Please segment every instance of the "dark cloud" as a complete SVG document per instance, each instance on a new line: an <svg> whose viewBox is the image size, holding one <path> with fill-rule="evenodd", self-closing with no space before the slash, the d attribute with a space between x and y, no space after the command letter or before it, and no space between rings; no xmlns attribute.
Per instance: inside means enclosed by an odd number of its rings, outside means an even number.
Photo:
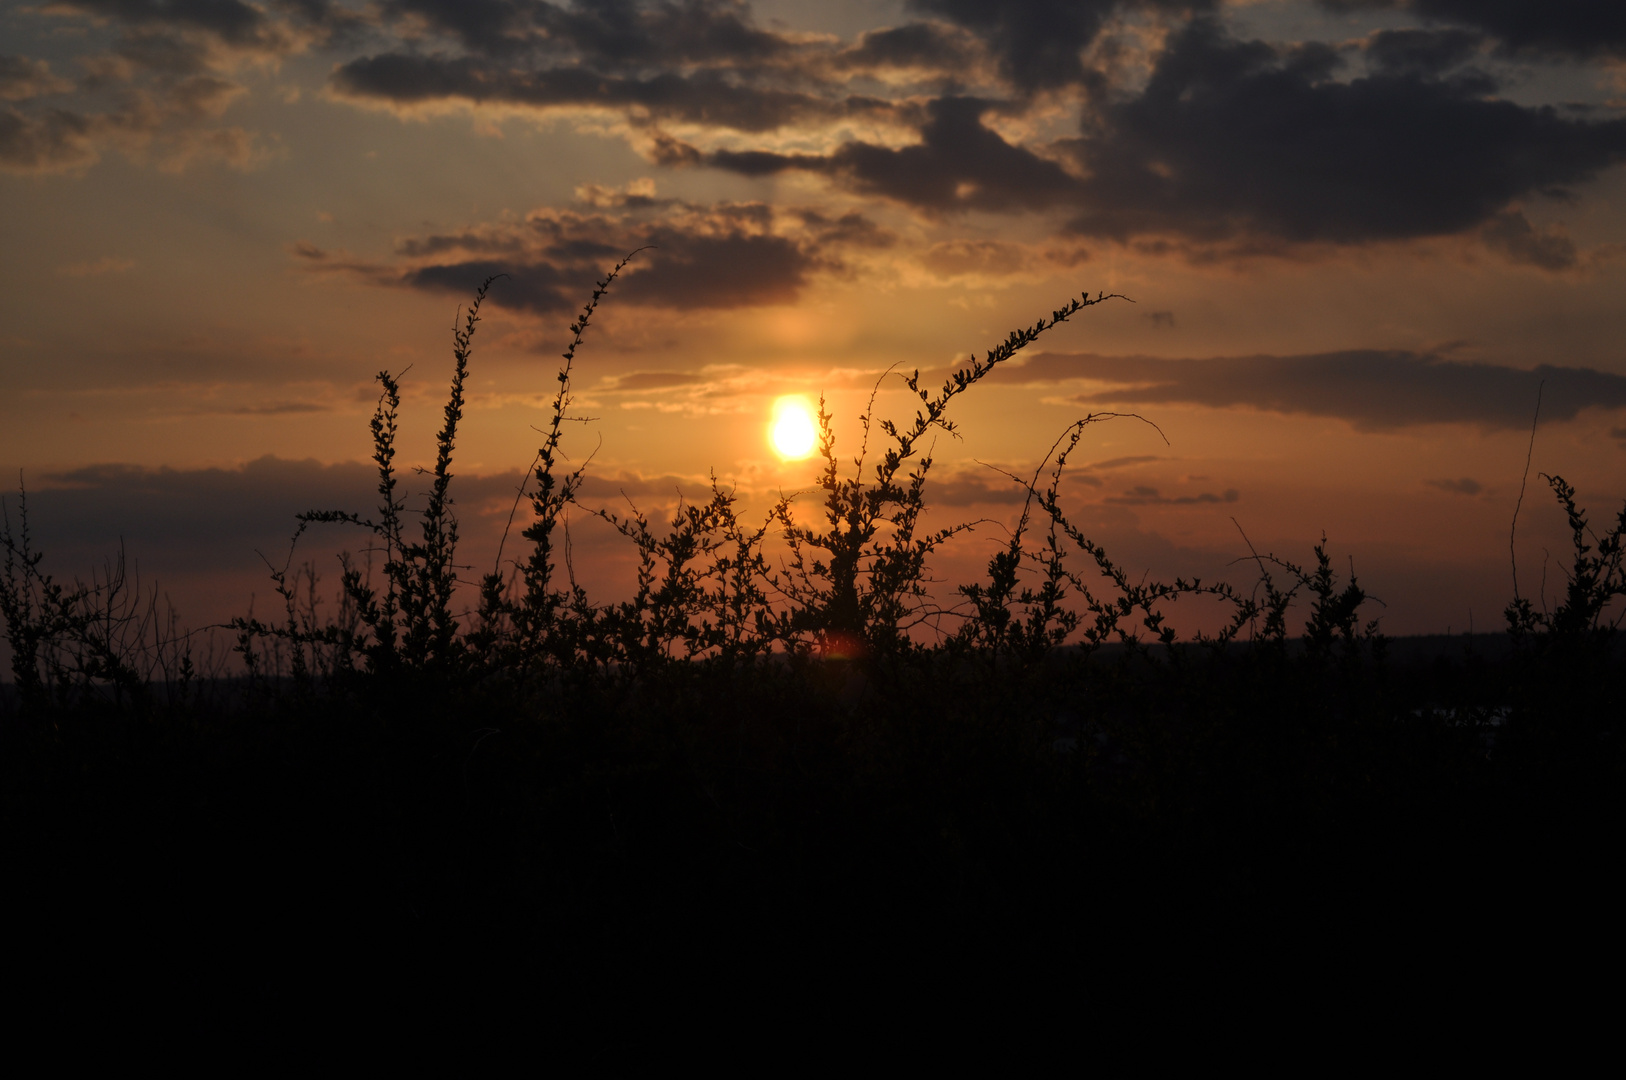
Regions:
<svg viewBox="0 0 1626 1080"><path fill-rule="evenodd" d="M19 101L71 89L73 84L53 75L47 62L24 57L0 54L0 100Z"/></svg>
<svg viewBox="0 0 1626 1080"><path fill-rule="evenodd" d="M205 31L233 44L246 44L259 41L269 23L261 9L240 0L57 0L56 7L72 10L138 27L162 26Z"/></svg>
<svg viewBox="0 0 1626 1080"><path fill-rule="evenodd" d="M934 473L927 489L927 499L932 506L959 508L982 505L1019 505L1027 499L1028 491L1016 482L991 470L983 472L953 472L942 475Z"/></svg>
<svg viewBox="0 0 1626 1080"><path fill-rule="evenodd" d="M668 231L651 234L660 247L623 274L615 289L622 302L659 307L727 309L785 303L794 300L820 260L795 241L785 237L737 234L720 236L683 235ZM563 265L535 258L510 261L480 259L416 267L403 273L401 283L417 288L465 294L487 277L505 273L509 278L493 289L492 300L500 306L525 309L538 314L570 311L580 306L595 277L603 274L603 263Z"/></svg>
<svg viewBox="0 0 1626 1080"><path fill-rule="evenodd" d="M1009 142L983 120L1008 104L972 97L943 97L927 103L917 144L894 147L852 140L823 155L732 149L688 156L742 175L761 176L792 170L820 173L854 193L883 197L931 213L965 210L1009 212L1076 206L1071 232L1122 240L1159 235L1203 243L1246 239L1346 243L1456 234L1489 224L1488 242L1516 260L1554 269L1576 255L1566 239L1551 235L1518 235L1514 219L1499 218L1516 199L1586 181L1626 158L1626 120L1588 122L1494 98L1488 78L1470 68L1453 72L1476 49L1476 35L1459 31L1381 32L1368 42L1369 74L1341 80L1342 54L1330 46L1315 43L1289 48L1232 39L1212 20L1198 19L1172 35L1143 93L1116 99L1091 115L1081 138L1046 149Z"/></svg>
<svg viewBox="0 0 1626 1080"><path fill-rule="evenodd" d="M795 169L826 173L857 193L880 196L930 211L967 210L1007 211L1040 209L1077 201L1080 181L1058 164L1024 147L1013 145L982 123L982 115L997 104L976 98L950 97L933 100L927 108L928 118L920 130L921 142L896 149L857 141L845 143L827 156L718 151L706 159L715 166L748 175L763 175Z"/></svg>
<svg viewBox="0 0 1626 1080"><path fill-rule="evenodd" d="M740 83L708 70L686 75L671 71L642 76L604 74L585 67L560 67L534 71L499 68L478 57L425 56L389 53L352 60L336 70L330 82L338 96L405 106L451 100L535 108L598 107L634 111L649 119L686 122L752 133L772 131L787 125L854 117L890 115L892 105L878 99L854 96L833 99L811 93Z"/></svg>
<svg viewBox="0 0 1626 1080"><path fill-rule="evenodd" d="M990 378L996 381L1042 383L1081 379L1116 384L1110 389L1089 391L1072 399L1083 405L1186 403L1218 408L1249 407L1273 412L1333 417L1349 421L1359 430L1383 430L1428 423L1467 423L1489 428L1528 428L1539 385L1545 382L1541 404L1543 421L1571 420L1585 408L1626 409L1626 376L1589 369L1543 365L1528 371L1480 363L1450 362L1431 355L1402 351L1356 350L1298 356L1254 356L1205 359L1173 359L1044 353L1023 366L998 369Z"/></svg>
<svg viewBox="0 0 1626 1080"><path fill-rule="evenodd" d="M1623 446L1626 446L1626 427L1620 427L1611 429L1610 436L1622 442Z"/></svg>
<svg viewBox="0 0 1626 1080"><path fill-rule="evenodd" d="M1162 329L1173 328L1176 324L1174 313L1170 311L1163 310L1144 313L1143 317L1150 322L1154 329Z"/></svg>
<svg viewBox="0 0 1626 1080"><path fill-rule="evenodd" d="M940 26L927 23L913 23L903 26L870 31L861 35L856 45L840 53L834 64L839 68L852 69L922 68L935 71L946 72L964 68L974 59L966 42Z"/></svg>
<svg viewBox="0 0 1626 1080"><path fill-rule="evenodd" d="M384 9L392 15L416 17L434 29L456 39L465 49L488 56L510 56L524 52L565 53L600 67L688 64L723 61L765 63L795 47L780 35L752 26L748 5L727 0L679 0L675 2L639 3L626 0L597 0L567 5L527 0L389 0Z"/></svg>
<svg viewBox="0 0 1626 1080"><path fill-rule="evenodd" d="M44 173L74 169L93 163L98 157L90 140L93 124L89 119L67 110L52 109L30 116L10 107L0 108L0 170L28 173Z"/></svg>
<svg viewBox="0 0 1626 1080"><path fill-rule="evenodd" d="M657 232L653 237L659 246L647 265L627 275L620 294L630 302L675 308L734 308L791 302L820 262L812 252L788 237L734 234L725 236L685 237Z"/></svg>
<svg viewBox="0 0 1626 1080"><path fill-rule="evenodd" d="M775 209L762 203L724 203L705 207L646 194L631 202L608 198L597 189L587 192L596 208L611 204L614 212L539 212L521 223L480 226L445 234L407 238L397 243L397 263L367 263L301 242L291 252L315 271L351 273L377 283L467 295L484 278L506 274L490 294L493 304L540 314L575 311L610 264L632 250L643 249L616 283L620 302L678 309L727 309L793 302L815 273L841 270L843 250L886 247L892 236L858 213L831 216L810 208Z"/></svg>
<svg viewBox="0 0 1626 1080"><path fill-rule="evenodd" d="M1324 5L1335 10L1368 9L1406 9L1428 20L1432 20L1477 28L1495 37L1505 51L1516 54L1577 56L1626 55L1626 6L1612 0L1417 0L1321 0Z"/></svg>
<svg viewBox="0 0 1626 1080"><path fill-rule="evenodd" d="M1457 479L1431 479L1424 482L1430 486L1449 493L1472 496L1481 494L1484 489L1482 484L1471 478L1464 477Z"/></svg>
<svg viewBox="0 0 1626 1080"><path fill-rule="evenodd" d="M821 244L866 248L888 248L897 242L896 234L880 226L857 211L849 211L833 219L811 208L794 211Z"/></svg>
<svg viewBox="0 0 1626 1080"><path fill-rule="evenodd" d="M591 287L591 272L585 268L563 268L543 261L471 259L457 262L434 264L407 269L400 274L398 283L417 289L468 296L485 279L500 275L507 275L493 290L490 299L495 305L542 314L569 312L576 308Z"/></svg>
<svg viewBox="0 0 1626 1080"><path fill-rule="evenodd" d="M1159 489L1142 485L1131 488L1120 495L1107 497L1102 501L1113 504L1132 506L1162 505L1179 506L1230 503L1238 502L1241 494L1235 489L1228 489L1221 493L1201 493L1190 495L1166 496L1161 494Z"/></svg>
<svg viewBox="0 0 1626 1080"><path fill-rule="evenodd" d="M28 495L29 515L41 545L61 571L86 573L122 541L147 569L158 571L252 570L260 563L256 549L274 558L284 551L295 526L294 514L317 508L338 508L364 512L376 502L376 473L360 463L324 465L313 460L291 461L268 456L232 469L154 469L122 464L94 465L33 479ZM15 498L6 499L15 513Z"/></svg>
<svg viewBox="0 0 1626 1080"><path fill-rule="evenodd" d="M1124 9L1139 8L1168 11L1207 10L1217 6L1208 0L1002 0L998 4L979 0L910 0L909 8L942 18L969 30L984 41L997 60L1003 77L1024 92L1098 81L1098 76L1084 66L1080 53L1096 39L1111 16Z"/></svg>
<svg viewBox="0 0 1626 1080"><path fill-rule="evenodd" d="M1290 240L1351 242L1457 233L1485 222L1520 195L1584 181L1626 157L1626 119L1592 124L1566 119L1550 108L1528 108L1487 97L1488 88L1479 77L1433 79L1381 73L1343 82L1330 78L1329 56L1234 40L1211 21L1198 20L1176 35L1161 55L1144 94L1106 108L1077 147L1091 174L1080 186L1089 207L1072 225L1082 233L1123 239L1151 232L1214 240L1247 232Z"/></svg>
<svg viewBox="0 0 1626 1080"><path fill-rule="evenodd" d="M615 378L612 384L601 389L620 391L644 391L696 385L706 381L702 376L679 372L635 372Z"/></svg>
<svg viewBox="0 0 1626 1080"><path fill-rule="evenodd" d="M1509 211L1494 216L1482 230L1481 236L1487 246L1505 255L1513 262L1555 271L1570 269L1576 266L1579 260L1576 246L1569 236L1557 229L1537 230L1521 212Z"/></svg>
<svg viewBox="0 0 1626 1080"><path fill-rule="evenodd" d="M1159 455L1131 455L1095 462L1088 465L1088 470L1103 471L1135 466L1165 460Z"/></svg>
<svg viewBox="0 0 1626 1080"><path fill-rule="evenodd" d="M1430 78L1440 76L1465 63L1478 54L1484 35L1459 29L1437 30L1402 29L1378 31L1367 43L1365 55L1369 68L1389 76Z"/></svg>
<svg viewBox="0 0 1626 1080"><path fill-rule="evenodd" d="M279 415L302 414L333 411L331 406L308 402L274 402L265 404L235 407L228 411L233 415Z"/></svg>

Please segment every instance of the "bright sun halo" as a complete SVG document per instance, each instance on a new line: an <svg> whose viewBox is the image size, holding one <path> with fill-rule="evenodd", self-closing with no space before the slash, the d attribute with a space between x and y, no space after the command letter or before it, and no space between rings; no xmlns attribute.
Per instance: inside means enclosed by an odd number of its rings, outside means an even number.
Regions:
<svg viewBox="0 0 1626 1080"><path fill-rule="evenodd" d="M817 429L814 417L805 399L797 396L779 398L774 404L772 420L769 431L770 442L776 453L785 460L796 460L806 458L812 454L817 440Z"/></svg>

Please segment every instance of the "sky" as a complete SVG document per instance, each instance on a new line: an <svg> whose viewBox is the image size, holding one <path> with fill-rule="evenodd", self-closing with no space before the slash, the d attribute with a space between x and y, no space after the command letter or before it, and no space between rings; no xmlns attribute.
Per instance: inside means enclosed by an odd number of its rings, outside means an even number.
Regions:
<svg viewBox="0 0 1626 1080"><path fill-rule="evenodd" d="M265 561L282 562L296 511L370 507L369 431L380 369L403 374L402 459L427 463L451 371L452 325L482 279L497 273L477 332L454 487L474 574L490 564L551 399L569 322L608 267L642 247L595 315L578 359L572 460L590 460L586 504L658 514L718 477L752 513L812 484L814 463L781 460L765 437L775 400L825 395L847 461L872 392L878 416L913 415L893 366L938 378L1081 293L1122 293L1048 333L956 403L959 436L937 438L931 500L940 521L981 521L933 563L945 587L972 578L1021 505L1004 471L1031 472L1067 425L1094 411L1135 412L1155 422L1092 425L1062 489L1072 519L1133 572L1249 580L1248 546L1303 562L1319 540L1378 597L1388 633L1495 630L1512 589L1509 533L1528 454L1532 470L1515 543L1525 593L1560 585L1567 537L1537 473L1567 477L1597 521L1614 517L1626 489L1626 12L1615 0L971 0L549 3L542 0L2 0L0 26L0 459L12 514L25 482L33 532L59 576L86 575L120 545L196 625L266 603ZM630 589L628 545L583 515L573 525L582 575L605 600ZM299 550L323 561L362 538L333 531Z"/></svg>

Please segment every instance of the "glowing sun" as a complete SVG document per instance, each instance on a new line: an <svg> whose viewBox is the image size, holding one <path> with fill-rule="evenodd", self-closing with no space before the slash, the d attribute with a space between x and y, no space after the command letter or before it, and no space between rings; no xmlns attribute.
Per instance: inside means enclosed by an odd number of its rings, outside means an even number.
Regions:
<svg viewBox="0 0 1626 1080"><path fill-rule="evenodd" d="M798 460L810 456L813 452L817 441L818 431L813 413L805 399L799 396L780 397L773 405L773 417L769 429L769 440L775 452L782 458L788 460Z"/></svg>

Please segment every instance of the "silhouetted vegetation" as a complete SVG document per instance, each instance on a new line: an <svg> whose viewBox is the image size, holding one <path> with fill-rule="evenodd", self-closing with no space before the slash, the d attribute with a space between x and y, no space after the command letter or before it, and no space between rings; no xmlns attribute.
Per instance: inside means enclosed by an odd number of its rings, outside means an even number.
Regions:
<svg viewBox="0 0 1626 1080"><path fill-rule="evenodd" d="M954 433L951 403L1049 329L1112 297L1083 295L1006 339L932 390L916 371L900 377L920 403L906 423L877 418L872 395L855 455L845 460L821 402L817 511L783 496L760 522L743 520L734 493L714 480L706 501L681 504L664 525L579 502L587 464L565 464L576 353L625 260L601 280L576 321L525 490L524 552L473 580L461 575L453 464L485 281L454 335L454 370L424 507L410 512L396 464L400 377L384 370L371 428L379 504L370 514L324 508L299 515L295 540L313 526L360 529L366 553L341 560L337 606L324 616L314 566L288 559L271 573L281 616L232 621L239 673L194 655L193 639L116 563L88 583L61 584L42 570L22 499L4 521L0 603L13 656L3 757L8 865L31 868L33 918L67 936L93 925L227 928L247 913L280 913L253 933L270 942L347 939L385 951L487 949L607 972L672 961L787 965L839 954L937 969L1057 957L1143 973L1151 955L1292 951L1295 933L1348 943L1414 933L1450 913L1449 937L1465 951L1538 881L1582 914L1615 866L1623 776L1621 608L1626 511L1598 536L1563 478L1547 477L1572 526L1574 549L1563 598L1550 610L1515 596L1505 649L1480 640L1391 657L1355 573L1341 578L1324 537L1311 567L1253 551L1252 585L1133 577L1062 510L1066 463L1091 425L1146 419L1102 412L1071 424L1021 485L1027 496L1010 538L948 604L930 578L930 557L970 525L927 528L932 432ZM639 561L630 600L595 602L571 573L566 513L573 508L604 520L632 545ZM1219 605L1222 630L1182 641L1169 621L1175 603Z"/></svg>

